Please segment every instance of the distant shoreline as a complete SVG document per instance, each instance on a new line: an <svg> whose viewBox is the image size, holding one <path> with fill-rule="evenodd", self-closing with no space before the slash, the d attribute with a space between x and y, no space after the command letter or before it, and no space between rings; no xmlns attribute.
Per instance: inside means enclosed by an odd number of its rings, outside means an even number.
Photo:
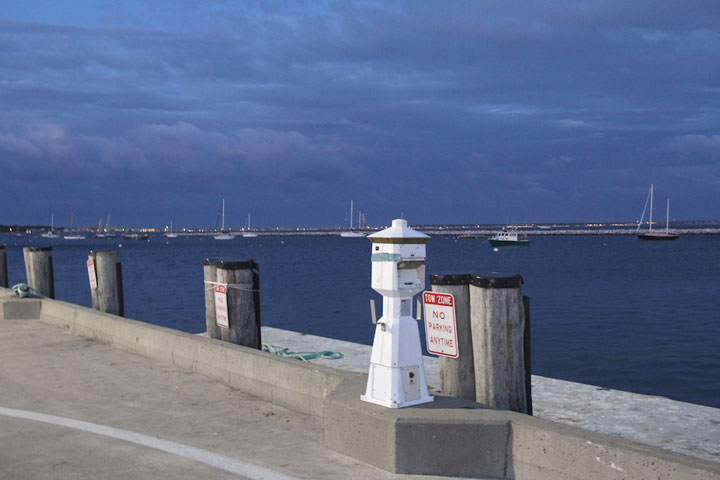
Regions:
<svg viewBox="0 0 720 480"><path fill-rule="evenodd" d="M509 225L521 232L533 236L584 235L636 235L637 225L630 223L608 223L524 224ZM505 225L489 224L487 225L410 225L415 229L432 236L454 236L460 239L483 238L496 234ZM261 236L326 236L338 235L347 229L337 227L331 228L293 227L256 228L251 231ZM681 235L720 235L720 221L711 220L709 221L680 221L671 223L671 229ZM0 225L0 234L11 236L35 236L48 231L51 227L43 225ZM167 233L164 229L146 228L125 228L120 227L109 230L119 235L130 232L142 232L157 238ZM214 229L181 229L172 232L181 236L210 236L219 233ZM82 233L90 237L97 233L97 228L76 228L74 232ZM370 235L386 227L380 226L369 228L357 229L357 231ZM229 229L226 233L242 238L247 231ZM61 235L67 233L67 229L60 227L53 230ZM656 223L653 228L659 231L664 230L664 225Z"/></svg>
<svg viewBox="0 0 720 480"><path fill-rule="evenodd" d="M570 236L635 235L637 230L619 229L603 229L593 230L571 229L542 230L538 229L518 229L529 236ZM418 230L432 237L455 237L459 240L485 239L497 233L498 229L489 230L485 229L477 230L435 230L418 228ZM304 230L280 231L276 230L270 231L256 230L257 238L268 237L313 236L340 236L340 230ZM720 228L700 228L696 229L672 229L681 236L696 235L720 235ZM180 237L213 237L218 232L175 232ZM0 232L3 237L28 237L39 236L39 232L17 234L5 232ZM163 232L149 232L150 239L166 238ZM227 232L241 240L249 241L243 237L243 232ZM94 239L94 232L79 230L79 232L87 235L89 239ZM368 235L375 233L377 229L362 231ZM60 239L62 241L62 231ZM101 238L97 240L106 240Z"/></svg>

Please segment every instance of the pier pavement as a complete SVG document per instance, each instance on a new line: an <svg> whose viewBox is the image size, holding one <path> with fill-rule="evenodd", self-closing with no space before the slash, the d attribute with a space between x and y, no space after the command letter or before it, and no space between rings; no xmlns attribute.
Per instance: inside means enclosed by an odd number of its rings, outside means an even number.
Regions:
<svg viewBox="0 0 720 480"><path fill-rule="evenodd" d="M0 321L0 479L162 479L235 478L277 480L308 479L435 479L444 477L393 474L323 447L320 420L264 401L198 374L185 372L174 366L89 339L75 336L60 328L37 320Z"/></svg>

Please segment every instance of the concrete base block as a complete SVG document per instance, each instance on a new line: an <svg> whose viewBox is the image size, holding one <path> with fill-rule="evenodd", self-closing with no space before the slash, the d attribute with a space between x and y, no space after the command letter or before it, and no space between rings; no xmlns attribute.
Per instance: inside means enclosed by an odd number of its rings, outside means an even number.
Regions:
<svg viewBox="0 0 720 480"><path fill-rule="evenodd" d="M16 320L39 319L41 311L42 300L33 298L13 298L11 297L0 300L0 320Z"/></svg>
<svg viewBox="0 0 720 480"><path fill-rule="evenodd" d="M510 432L510 422L476 418L472 421L450 421L443 419L429 419L417 418L396 422L396 431L397 447L396 472L433 475L492 478L506 478L507 462L507 448Z"/></svg>
<svg viewBox="0 0 720 480"><path fill-rule="evenodd" d="M434 402L402 409L391 409L360 401L360 394L363 390L367 376L360 374L347 378L326 399L323 421L324 443L330 448L395 473L453 476L480 476L484 478L506 478L507 452L510 436L510 421L500 411L489 409L476 403L450 397L436 397Z"/></svg>

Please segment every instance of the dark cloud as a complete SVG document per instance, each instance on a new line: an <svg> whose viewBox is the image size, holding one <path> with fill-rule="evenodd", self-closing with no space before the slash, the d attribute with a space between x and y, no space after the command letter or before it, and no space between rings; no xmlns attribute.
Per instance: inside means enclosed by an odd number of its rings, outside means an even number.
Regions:
<svg viewBox="0 0 720 480"><path fill-rule="evenodd" d="M650 181L671 191L678 218L716 217L720 204L715 193L720 185L720 124L716 53L720 46L720 6L665 0L648 4L622 2L455 2L439 8L436 2L137 2L11 6L0 16L0 103L0 165L3 182L0 199L5 201L41 187L48 198L9 213L0 222L42 221L53 203L64 209L90 196L99 215L110 210L120 223L165 223L171 214L177 223L204 224L222 197L270 225L339 225L352 197L373 223L385 223L398 212L417 216L417 222L463 222L631 219Z"/></svg>

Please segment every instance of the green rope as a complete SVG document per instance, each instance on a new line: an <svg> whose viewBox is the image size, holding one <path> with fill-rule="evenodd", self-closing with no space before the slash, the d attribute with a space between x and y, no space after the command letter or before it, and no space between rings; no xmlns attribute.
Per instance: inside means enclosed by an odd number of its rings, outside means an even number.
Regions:
<svg viewBox="0 0 720 480"><path fill-rule="evenodd" d="M343 354L339 352L329 351L290 351L287 347L283 348L263 343L262 346L262 350L273 354L285 357L294 358L307 362L308 361L316 358L329 359L338 359L343 358Z"/></svg>
<svg viewBox="0 0 720 480"><path fill-rule="evenodd" d="M22 298L26 297L30 297L44 298L45 296L41 293L33 288L24 283L19 283L12 287L13 292L18 296Z"/></svg>

